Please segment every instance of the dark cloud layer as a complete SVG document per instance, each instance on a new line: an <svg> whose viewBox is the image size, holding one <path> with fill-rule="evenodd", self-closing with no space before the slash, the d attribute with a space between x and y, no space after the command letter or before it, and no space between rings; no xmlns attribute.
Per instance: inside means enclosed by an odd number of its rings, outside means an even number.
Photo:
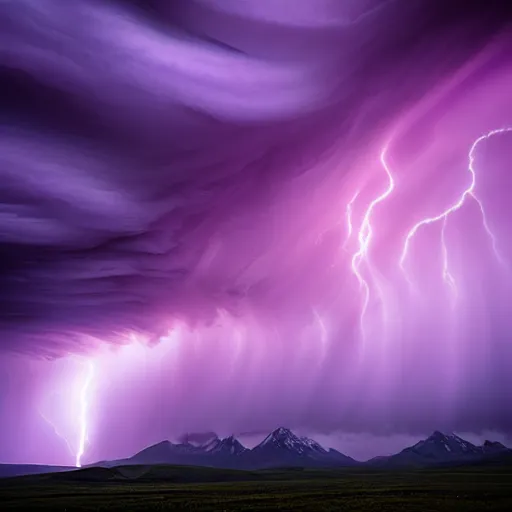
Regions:
<svg viewBox="0 0 512 512"><path fill-rule="evenodd" d="M424 19L436 18L418 1L414 6L368 4L377 11L353 26L351 22L361 16L354 4L323 2L321 8L304 1L292 16L286 2L247 4L247 11L236 3L217 6L214 2L178 3L171 10L165 2L150 2L145 8L113 3L78 2L63 7L60 2L26 2L2 4L2 75L4 122L1 135L2 175L2 324L18 332L2 343L38 352L45 350L44 331L65 333L64 339L99 330L109 337L112 331L135 328L159 335L161 310L172 316L185 294L209 307L228 306L236 289L236 274L274 247L265 234L265 217L272 223L271 207L294 175L310 170L334 141L343 146L343 133L356 131L350 150L356 150L359 138L371 136L372 125L391 114L383 105L378 113L360 114L376 94L396 111L404 91L390 91L412 59L409 52L434 44L436 56L441 43L424 30L437 28ZM248 255L240 247L219 256L219 266L231 268L219 276L195 276L209 245L242 241L246 232L259 241ZM446 70L446 63L437 63L429 71L409 69L412 86ZM477 46L465 35L447 58L455 61ZM234 19L260 38L240 34ZM186 305L180 313L199 317ZM409 82L401 88L418 95ZM314 38L316 48L302 51ZM278 40L270 44L265 30ZM391 26L380 29L383 19Z"/></svg>

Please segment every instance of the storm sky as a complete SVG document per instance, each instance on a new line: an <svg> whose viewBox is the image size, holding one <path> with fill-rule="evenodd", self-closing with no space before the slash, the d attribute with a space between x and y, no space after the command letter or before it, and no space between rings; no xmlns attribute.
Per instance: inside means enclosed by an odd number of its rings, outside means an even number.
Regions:
<svg viewBox="0 0 512 512"><path fill-rule="evenodd" d="M393 0L73 0L3 0L0 11L0 462L74 463L85 429L84 462L127 456L149 444L195 432L257 436L280 425L296 429L361 459L396 450L436 429L506 440L512 437L512 239L510 235L512 174L512 17L501 1Z"/></svg>

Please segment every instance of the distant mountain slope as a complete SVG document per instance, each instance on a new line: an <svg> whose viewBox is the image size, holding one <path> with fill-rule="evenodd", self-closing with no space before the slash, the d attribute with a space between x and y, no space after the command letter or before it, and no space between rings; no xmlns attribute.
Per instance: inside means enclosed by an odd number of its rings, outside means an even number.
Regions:
<svg viewBox="0 0 512 512"><path fill-rule="evenodd" d="M0 478L28 475L43 474L74 470L74 467L64 466L43 465L29 464L0 464Z"/></svg>
<svg viewBox="0 0 512 512"><path fill-rule="evenodd" d="M129 458L122 461L117 461L117 463L141 464L169 464L203 466L225 468L243 468L245 466L241 457L248 450L239 441L232 436L222 439L214 437L202 444L186 442L177 444L165 441L149 447Z"/></svg>
<svg viewBox="0 0 512 512"><path fill-rule="evenodd" d="M482 446L475 445L454 434L445 434L436 430L432 435L410 447L406 448L397 454L386 457L377 457L368 461L367 465L379 467L405 467L410 466L421 467L468 463L482 460L489 456L511 451L501 443L497 442L486 441Z"/></svg>
<svg viewBox="0 0 512 512"><path fill-rule="evenodd" d="M489 455L495 455L499 454L506 453L512 454L512 450L511 450L499 442L486 440L482 446L482 450L484 454Z"/></svg>

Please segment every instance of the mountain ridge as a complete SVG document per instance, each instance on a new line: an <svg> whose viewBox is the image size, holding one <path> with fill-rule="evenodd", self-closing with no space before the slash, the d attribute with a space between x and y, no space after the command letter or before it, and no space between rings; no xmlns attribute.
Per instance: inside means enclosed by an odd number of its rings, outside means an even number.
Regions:
<svg viewBox="0 0 512 512"><path fill-rule="evenodd" d="M482 445L476 445L453 433L443 433L437 430L426 438L392 455L375 457L362 463L333 448L326 448L313 439L297 435L287 428L279 427L272 431L258 444L252 448L247 448L233 435L221 438L212 433L182 437L178 443L165 440L144 448L130 457L122 459L101 461L84 466L110 468L129 465L147 466L152 465L198 466L222 469L252 470L291 467L314 468L342 468L365 467L377 469L390 469L412 467L431 467L451 465L495 464L512 462L512 450L497 441L486 440ZM0 468L0 477L29 474L53 472L73 469L61 467L2 464Z"/></svg>
<svg viewBox="0 0 512 512"><path fill-rule="evenodd" d="M484 459L488 456L512 451L500 442L486 441L481 445L476 445L462 438L454 433L447 434L436 430L428 437L408 447L393 455L376 457L367 461L367 465L382 467L423 467L475 462Z"/></svg>
<svg viewBox="0 0 512 512"><path fill-rule="evenodd" d="M336 450L332 449L326 449L317 442L312 439L295 435L290 429L283 427L278 427L267 435L264 440L252 448L247 448L233 435L224 438L214 437L201 444L189 442L187 435L180 439L185 442L173 443L169 441L163 441L147 447L128 458L111 461L101 461L89 466L113 467L125 464L168 464L191 465L223 468L230 469L267 469L285 466L310 467L342 467L359 465L360 463Z"/></svg>
<svg viewBox="0 0 512 512"><path fill-rule="evenodd" d="M183 442L177 444L166 441L148 447L129 458L110 462L111 466L122 463L135 464L158 463L207 466L231 469L261 469L281 467L349 467L361 466L385 468L404 467L424 467L440 465L473 462L512 451L499 442L486 440L480 447L453 433L446 433L436 430L430 436L394 454L387 456L379 456L363 462L354 459L333 448L326 448L313 439L297 435L287 428L279 427L271 432L258 444L252 448L247 448L233 435L224 438L212 437L203 444Z"/></svg>

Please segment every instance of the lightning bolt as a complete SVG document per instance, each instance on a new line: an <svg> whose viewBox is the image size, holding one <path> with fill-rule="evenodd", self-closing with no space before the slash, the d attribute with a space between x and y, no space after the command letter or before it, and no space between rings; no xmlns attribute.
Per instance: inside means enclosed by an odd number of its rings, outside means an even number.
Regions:
<svg viewBox="0 0 512 512"><path fill-rule="evenodd" d="M320 339L322 348L321 355L320 360L321 358L321 365L324 361L328 354L328 347L329 335L326 323L316 308L312 308L312 312L314 317L315 323L317 324L320 334Z"/></svg>
<svg viewBox="0 0 512 512"><path fill-rule="evenodd" d="M447 217L445 217L443 221L441 232L441 241L443 264L443 280L451 289L456 300L457 294L457 287L453 275L450 273L449 268L448 252L446 242L445 233L447 222Z"/></svg>
<svg viewBox="0 0 512 512"><path fill-rule="evenodd" d="M347 204L345 208L346 236L341 248L346 251L346 246L351 238L353 231L353 224L352 217L353 205L355 201L359 195L360 191L358 189L353 196ZM323 232L316 238L315 245L319 244L322 240L326 233L327 232ZM338 220L335 226L337 227L342 224L342 220Z"/></svg>
<svg viewBox="0 0 512 512"><path fill-rule="evenodd" d="M505 264L498 251L496 239L488 224L484 208L482 203L475 194L476 180L476 172L474 167L476 151L480 143L496 135L505 133L512 132L512 128L501 128L492 130L476 139L473 143L469 151L468 158L468 169L471 177L469 185L462 193L457 201L442 212L436 216L424 218L413 226L406 236L403 248L399 262L400 267L410 285L412 284L405 270L405 261L408 255L411 242L413 238L421 227L443 220L442 237L443 265L443 279L452 289L456 291L455 281L448 269L448 262L446 244L444 238L445 225L450 214L460 209L463 205L469 196L476 201L481 211L483 226L491 241L494 253L500 263Z"/></svg>
<svg viewBox="0 0 512 512"><path fill-rule="evenodd" d="M63 441L66 445L70 454L73 455L74 451L71 446L68 440L65 436L61 434L57 428L43 413L39 411L39 414L42 419L51 427L54 432L55 435Z"/></svg>
<svg viewBox="0 0 512 512"><path fill-rule="evenodd" d="M353 221L352 223L353 206L355 201L359 195L360 191L358 189L355 193L347 205L345 214L346 220L347 232L345 241L342 247L345 251L346 246L350 239L352 235L353 231Z"/></svg>
<svg viewBox="0 0 512 512"><path fill-rule="evenodd" d="M497 247L497 241L496 237L490 228L487 221L487 216L484 209L482 202L473 194L472 196L478 205L481 213L482 219L482 224L487 234L491 241L492 248L495 256L498 261L502 266L507 267L506 262L501 255ZM504 129L503 133L512 132L512 128Z"/></svg>
<svg viewBox="0 0 512 512"><path fill-rule="evenodd" d="M313 309L313 314L318 325L320 331L322 344L325 347L328 341L328 334L327 327L324 321L318 312L314 307Z"/></svg>
<svg viewBox="0 0 512 512"><path fill-rule="evenodd" d="M363 292L363 303L359 319L360 327L362 335L364 336L364 318L369 304L370 296L370 286L368 282L361 273L361 265L364 261L369 266L368 253L373 234L373 229L371 223L372 214L377 205L386 200L393 191L395 187L395 182L390 168L387 163L386 158L388 150L388 144L386 144L382 150L380 156L380 161L388 179L388 184L386 188L378 197L371 201L364 215L358 235L359 249L352 255L351 266L352 272L356 278Z"/></svg>
<svg viewBox="0 0 512 512"><path fill-rule="evenodd" d="M80 405L79 420L80 429L79 430L78 449L76 455L76 461L75 463L76 467L81 467L81 460L84 454L86 444L88 440L88 419L87 415L89 406L88 399L88 392L94 376L94 366L92 362L89 362L88 366L88 370L80 391L79 401Z"/></svg>

